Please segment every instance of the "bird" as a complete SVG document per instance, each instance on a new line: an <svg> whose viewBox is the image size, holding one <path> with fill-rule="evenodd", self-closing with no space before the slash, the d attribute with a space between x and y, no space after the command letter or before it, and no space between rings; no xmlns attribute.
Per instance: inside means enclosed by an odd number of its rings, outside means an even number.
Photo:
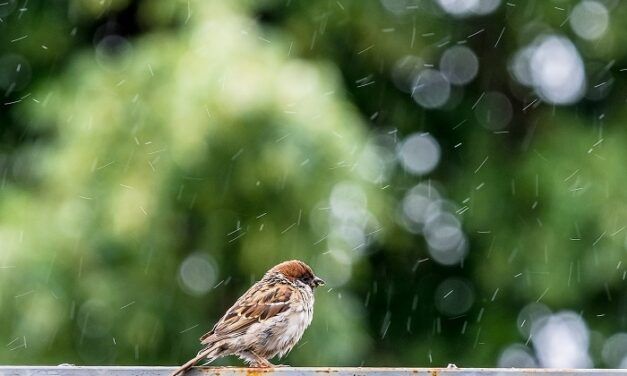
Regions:
<svg viewBox="0 0 627 376"><path fill-rule="evenodd" d="M268 360L276 356L282 357L288 353L300 339L313 319L314 291L317 287L325 285L325 281L315 275L312 269L304 262L297 260L290 260L278 264L267 271L264 276L243 294L214 326L212 330L200 337L200 342L204 347L198 354L175 371L172 376L182 375L201 359L208 358L207 364L221 357L232 355L239 356L249 367L270 368L275 366Z"/></svg>

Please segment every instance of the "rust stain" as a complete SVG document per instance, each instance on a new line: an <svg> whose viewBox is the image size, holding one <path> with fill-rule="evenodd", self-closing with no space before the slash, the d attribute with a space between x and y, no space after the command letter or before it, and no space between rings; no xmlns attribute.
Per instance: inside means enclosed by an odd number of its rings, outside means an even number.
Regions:
<svg viewBox="0 0 627 376"><path fill-rule="evenodd" d="M222 376L233 373L244 376L265 376L263 375L269 372L272 372L273 368L250 368L227 366L220 367L198 367L201 372L208 375L215 376Z"/></svg>
<svg viewBox="0 0 627 376"><path fill-rule="evenodd" d="M431 369L429 372L431 376L438 376L439 374L439 370L435 369Z"/></svg>
<svg viewBox="0 0 627 376"><path fill-rule="evenodd" d="M262 372L257 369L256 369L251 368L246 370L246 376L262 376Z"/></svg>
<svg viewBox="0 0 627 376"><path fill-rule="evenodd" d="M272 371L274 369L272 368L245 368L245 370L246 376L264 376L264 374Z"/></svg>

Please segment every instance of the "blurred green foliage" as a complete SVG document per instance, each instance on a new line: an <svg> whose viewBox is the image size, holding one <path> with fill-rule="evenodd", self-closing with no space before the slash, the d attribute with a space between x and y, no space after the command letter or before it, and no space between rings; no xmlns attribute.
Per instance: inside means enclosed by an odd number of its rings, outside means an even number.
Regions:
<svg viewBox="0 0 627 376"><path fill-rule="evenodd" d="M502 350L514 342L533 346L520 332L520 311L530 303L541 302L554 311L569 310L580 314L590 330L590 355L595 366L616 366L601 355L606 338L627 329L626 256L627 197L623 167L627 158L624 98L627 29L619 21L627 16L625 4L606 1L612 11L608 31L595 43L576 37L565 22L576 1L507 2L489 15L456 19L430 1L301 1L219 2L128 1L8 2L0 10L0 57L10 69L19 64L19 75L0 66L4 94L0 159L0 337L4 342L0 362L19 364L179 364L198 351L198 340L241 293L275 263L296 257L310 263L332 288L318 291L314 323L286 362L293 365L496 366ZM545 32L568 36L583 58L590 90L607 85L607 93L590 92L574 105L552 106L512 78L511 63L516 52ZM418 55L426 67L436 66L446 45L468 45L479 58L479 75L466 87L453 87L450 102L440 110L425 110L395 83L393 68L406 55ZM417 184L434 188L463 225L468 252L462 262L446 266L432 260L423 232L409 230L401 212L407 193ZM406 136L429 132L442 149L439 166L421 177L407 173L394 158ZM486 129L475 109L486 92L506 92L513 109L512 121L501 131ZM452 298L471 302L456 315L444 307L449 280L470 290Z"/></svg>

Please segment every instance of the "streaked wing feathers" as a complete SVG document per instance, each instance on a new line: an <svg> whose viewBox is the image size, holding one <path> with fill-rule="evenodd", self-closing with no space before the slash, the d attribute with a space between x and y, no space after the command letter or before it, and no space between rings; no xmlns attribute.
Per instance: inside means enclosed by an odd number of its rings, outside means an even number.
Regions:
<svg viewBox="0 0 627 376"><path fill-rule="evenodd" d="M240 334L246 331L250 326L256 322L262 322L288 310L290 305L290 300L294 294L293 287L284 283L273 283L269 284L257 283L250 288L227 312L216 324L212 330L201 337L200 340L202 344L206 344L218 339Z"/></svg>

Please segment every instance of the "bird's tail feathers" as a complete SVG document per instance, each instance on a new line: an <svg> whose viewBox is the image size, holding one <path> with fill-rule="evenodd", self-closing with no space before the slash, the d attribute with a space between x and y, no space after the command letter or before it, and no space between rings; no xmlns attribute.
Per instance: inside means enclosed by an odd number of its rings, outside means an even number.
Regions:
<svg viewBox="0 0 627 376"><path fill-rule="evenodd" d="M209 363L219 357L220 347L213 344L198 352L196 356L188 361L176 370L171 376L176 376L181 375L187 371L199 361L204 358L206 358L209 360L205 363Z"/></svg>

